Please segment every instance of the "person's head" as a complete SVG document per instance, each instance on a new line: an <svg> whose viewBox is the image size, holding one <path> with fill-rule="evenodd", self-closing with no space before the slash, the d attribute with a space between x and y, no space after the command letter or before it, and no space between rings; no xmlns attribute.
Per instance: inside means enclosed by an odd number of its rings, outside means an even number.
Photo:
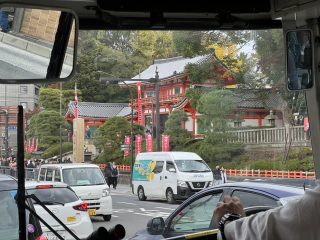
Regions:
<svg viewBox="0 0 320 240"><path fill-rule="evenodd" d="M111 163L114 165L112 166L116 166L116 162Z"/></svg>
<svg viewBox="0 0 320 240"><path fill-rule="evenodd" d="M215 168L216 167L217 170L219 168L219 164L216 164Z"/></svg>
<svg viewBox="0 0 320 240"><path fill-rule="evenodd" d="M225 170L224 167L219 168L223 171Z"/></svg>

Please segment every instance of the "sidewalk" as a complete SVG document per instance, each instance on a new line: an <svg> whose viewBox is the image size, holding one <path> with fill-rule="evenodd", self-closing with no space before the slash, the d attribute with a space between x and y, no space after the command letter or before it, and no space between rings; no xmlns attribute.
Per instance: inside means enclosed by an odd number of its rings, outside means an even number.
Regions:
<svg viewBox="0 0 320 240"><path fill-rule="evenodd" d="M129 184L118 184L116 188L117 189L113 189L112 184L110 187L109 191L110 195L133 195L132 192L132 190Z"/></svg>

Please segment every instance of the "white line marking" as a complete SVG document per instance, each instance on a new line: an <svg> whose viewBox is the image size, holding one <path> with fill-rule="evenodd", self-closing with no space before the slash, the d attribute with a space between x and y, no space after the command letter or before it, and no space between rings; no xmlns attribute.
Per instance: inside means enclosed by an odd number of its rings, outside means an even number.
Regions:
<svg viewBox="0 0 320 240"><path fill-rule="evenodd" d="M167 208L161 207L154 207L156 208L165 209L173 211L176 209Z"/></svg>
<svg viewBox="0 0 320 240"><path fill-rule="evenodd" d="M130 205L137 205L137 204L125 202L119 202L117 203L122 203Z"/></svg>

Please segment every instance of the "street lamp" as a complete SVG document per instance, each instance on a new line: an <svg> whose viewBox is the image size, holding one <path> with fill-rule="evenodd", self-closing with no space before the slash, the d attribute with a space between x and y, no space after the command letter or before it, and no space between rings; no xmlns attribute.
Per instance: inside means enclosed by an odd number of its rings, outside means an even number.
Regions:
<svg viewBox="0 0 320 240"><path fill-rule="evenodd" d="M130 185L132 184L132 180L133 162L133 93L131 87L129 87L127 83L124 81L110 74L106 73L102 71L97 71L100 73L102 73L107 74L116 78L117 79L111 80L107 80L102 78L98 79L100 80L100 83L107 84L111 84L115 82L116 83L120 81L121 82L125 84L127 88L129 88L130 93L131 97L131 105L132 103L131 110L131 126L130 143Z"/></svg>

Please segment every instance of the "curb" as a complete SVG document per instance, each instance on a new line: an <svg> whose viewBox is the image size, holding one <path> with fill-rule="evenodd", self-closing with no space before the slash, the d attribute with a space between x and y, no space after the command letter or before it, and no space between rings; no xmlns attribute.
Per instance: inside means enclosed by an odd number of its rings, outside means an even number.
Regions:
<svg viewBox="0 0 320 240"><path fill-rule="evenodd" d="M2 42L8 45L13 46L20 49L25 50L29 52L46 58L50 58L52 50L52 48L49 48L27 40L17 37L7 33L0 32L0 42ZM73 55L66 53L64 63L71 66L73 65Z"/></svg>

